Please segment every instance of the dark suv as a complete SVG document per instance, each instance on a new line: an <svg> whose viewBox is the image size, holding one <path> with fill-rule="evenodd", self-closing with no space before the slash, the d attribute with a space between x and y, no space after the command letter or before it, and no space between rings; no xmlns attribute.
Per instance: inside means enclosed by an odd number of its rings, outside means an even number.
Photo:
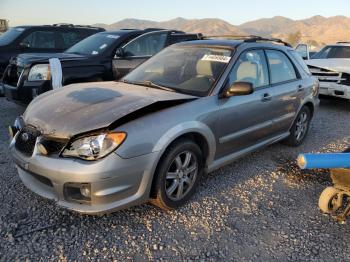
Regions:
<svg viewBox="0 0 350 262"><path fill-rule="evenodd" d="M19 53L41 52L49 53L56 52L61 52L72 46L83 39L98 32L104 31L104 29L96 27L67 24L53 24L55 25L33 26L20 26L12 28L0 36L0 79L11 57L16 57Z"/></svg>
<svg viewBox="0 0 350 262"><path fill-rule="evenodd" d="M62 53L50 54L21 54L9 65L2 81L5 94L8 99L21 104L27 104L36 96L52 89L52 86L49 63L49 59L53 57L59 58L61 62L63 77L62 85L82 82L103 81L108 81L121 78L133 69L167 46L176 43L201 38L201 34L187 34L180 31L150 28L143 30L126 29L110 32L108 31L99 33L85 39Z"/></svg>

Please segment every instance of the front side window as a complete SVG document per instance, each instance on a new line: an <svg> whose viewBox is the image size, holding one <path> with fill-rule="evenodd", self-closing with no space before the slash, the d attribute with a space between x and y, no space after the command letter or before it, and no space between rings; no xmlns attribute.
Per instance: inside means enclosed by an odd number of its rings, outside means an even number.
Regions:
<svg viewBox="0 0 350 262"><path fill-rule="evenodd" d="M150 83L173 89L178 92L199 96L207 96L224 71L231 59L232 54L232 50L213 47L187 46L172 46L165 49L138 67L124 78L124 81L136 84L144 85Z"/></svg>
<svg viewBox="0 0 350 262"><path fill-rule="evenodd" d="M22 40L22 43L29 44L27 45L31 48L46 49L53 49L56 47L55 43L55 39L56 33L52 31L36 31L31 33L26 37Z"/></svg>
<svg viewBox="0 0 350 262"><path fill-rule="evenodd" d="M271 83L274 84L293 80L297 79L297 77L296 72L292 63L289 59L283 52L275 50L267 50L266 52L270 69L271 79Z"/></svg>
<svg viewBox="0 0 350 262"><path fill-rule="evenodd" d="M165 32L163 33L152 33L140 36L129 43L124 47L125 56L129 57L132 56L151 56L157 53L164 48L167 37L167 33Z"/></svg>
<svg viewBox="0 0 350 262"><path fill-rule="evenodd" d="M236 82L247 82L252 83L253 87L256 88L269 85L268 69L264 53L262 50L250 50L252 51L247 51L242 54L239 58L236 64L231 72L229 77L229 81L230 85L234 84Z"/></svg>

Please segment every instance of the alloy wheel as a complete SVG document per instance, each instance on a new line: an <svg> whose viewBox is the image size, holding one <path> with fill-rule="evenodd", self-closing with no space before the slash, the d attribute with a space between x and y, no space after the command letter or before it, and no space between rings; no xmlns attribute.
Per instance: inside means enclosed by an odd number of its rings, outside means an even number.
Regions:
<svg viewBox="0 0 350 262"><path fill-rule="evenodd" d="M299 116L297 120L296 126L295 135L297 141L301 141L303 139L307 132L308 126L308 116L307 112L302 112Z"/></svg>
<svg viewBox="0 0 350 262"><path fill-rule="evenodd" d="M194 153L189 151L185 151L180 153L174 158L169 167L166 174L165 185L166 193L168 197L172 200L176 201L180 200L190 191L194 184L196 180L198 172L198 162L197 158Z"/></svg>

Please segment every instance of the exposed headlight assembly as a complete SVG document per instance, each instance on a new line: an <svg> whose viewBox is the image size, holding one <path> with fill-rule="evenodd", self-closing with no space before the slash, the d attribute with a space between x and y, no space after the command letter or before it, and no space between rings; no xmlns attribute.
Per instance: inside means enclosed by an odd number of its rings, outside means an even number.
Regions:
<svg viewBox="0 0 350 262"><path fill-rule="evenodd" d="M34 65L29 72L28 81L38 81L49 80L51 79L51 75L50 68L49 64L37 64L39 65Z"/></svg>
<svg viewBox="0 0 350 262"><path fill-rule="evenodd" d="M73 157L80 158L84 160L96 160L104 157L110 153L116 150L123 142L126 138L126 133L122 132L110 132L112 133L107 133L89 136L78 138L70 143L67 148L63 151L62 156L65 157Z"/></svg>

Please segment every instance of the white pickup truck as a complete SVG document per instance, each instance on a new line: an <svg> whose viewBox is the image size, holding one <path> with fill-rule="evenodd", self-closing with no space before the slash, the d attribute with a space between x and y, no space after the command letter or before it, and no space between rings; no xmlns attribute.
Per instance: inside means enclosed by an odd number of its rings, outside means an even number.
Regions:
<svg viewBox="0 0 350 262"><path fill-rule="evenodd" d="M308 45L304 44L300 44L296 47L296 51L302 56L309 68L312 74L318 78L320 82L320 88L319 93L322 95L340 97L350 100L350 42L338 42L340 43L325 46L324 48L310 58Z"/></svg>

